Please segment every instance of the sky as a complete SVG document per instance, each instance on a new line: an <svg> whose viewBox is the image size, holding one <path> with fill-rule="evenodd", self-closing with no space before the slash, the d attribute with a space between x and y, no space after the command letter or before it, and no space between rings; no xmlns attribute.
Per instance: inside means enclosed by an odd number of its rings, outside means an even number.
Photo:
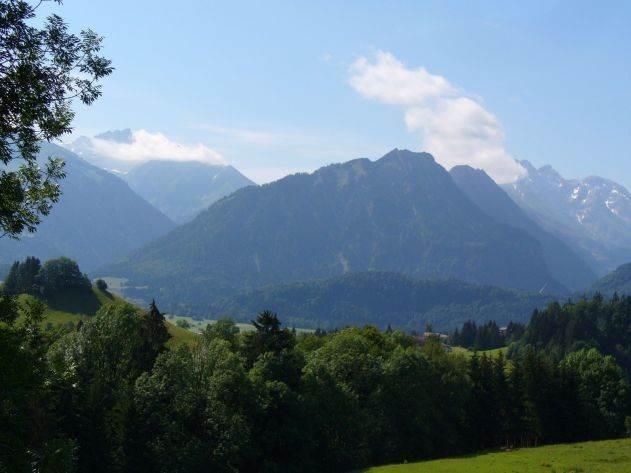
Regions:
<svg viewBox="0 0 631 473"><path fill-rule="evenodd" d="M117 70L103 83L103 97L91 107L79 107L75 122L75 136L126 128L135 129L133 146L116 151L136 159L157 148L174 150L173 154L233 165L255 181L268 182L291 172L311 171L323 165L363 157L377 158L394 148L430 151L445 168L461 163L483 168L499 182L510 182L526 172L514 160L528 160L538 167L549 163L566 177L604 176L631 188L631 2L555 1L504 2L400 1L237 2L137 0L65 0L62 6L53 8L76 30L89 27L105 37L105 52Z"/></svg>

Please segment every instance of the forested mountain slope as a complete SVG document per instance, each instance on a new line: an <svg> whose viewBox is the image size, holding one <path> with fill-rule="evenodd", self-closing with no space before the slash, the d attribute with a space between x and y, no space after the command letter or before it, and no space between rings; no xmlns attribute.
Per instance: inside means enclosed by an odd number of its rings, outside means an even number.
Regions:
<svg viewBox="0 0 631 473"><path fill-rule="evenodd" d="M584 289L593 283L596 277L594 272L573 247L552 234L545 230L525 213L483 170L474 169L468 166L456 166L450 170L451 176L462 191L479 207L490 216L499 222L523 230L534 238L540 243L546 263L553 277L572 290Z"/></svg>
<svg viewBox="0 0 631 473"><path fill-rule="evenodd" d="M282 314L286 323L300 327L331 329L351 325L371 324L383 328L390 327L422 332L428 322L436 330L451 330L462 325L466 320L484 321L493 320L506 325L509 321L526 322L535 308L543 308L551 299L547 295L531 294L488 286L479 286L455 280L415 280L402 274L382 272L366 272L349 274L327 280L288 284L257 289L222 300L215 301L203 312L214 318L229 316L239 320L250 320L252 314L264 308Z"/></svg>
<svg viewBox="0 0 631 473"><path fill-rule="evenodd" d="M431 155L395 149L377 161L361 159L325 167L311 174L296 174L264 186L244 188L214 204L191 222L133 253L124 261L101 270L101 275L128 277L138 286L148 286L147 295L156 294L172 310L176 304L204 306L217 297L268 285L333 277L348 273L374 270L398 272L418 278L455 278L469 282L534 291L544 288L549 292L565 290L548 272L540 244L524 231L497 223L464 195L446 170L435 162Z"/></svg>

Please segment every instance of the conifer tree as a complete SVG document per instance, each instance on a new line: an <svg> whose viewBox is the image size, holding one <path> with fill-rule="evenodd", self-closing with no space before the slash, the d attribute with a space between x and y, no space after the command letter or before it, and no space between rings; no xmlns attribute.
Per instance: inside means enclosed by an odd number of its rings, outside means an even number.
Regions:
<svg viewBox="0 0 631 473"><path fill-rule="evenodd" d="M165 345L170 338L165 322L164 316L157 307L153 299L148 310L143 316L142 333L143 331L145 349L143 351L145 355L144 366L148 369L152 366L157 356L165 349Z"/></svg>
<svg viewBox="0 0 631 473"><path fill-rule="evenodd" d="M260 355L270 352L275 354L279 354L284 350L292 348L295 344L295 338L290 330L281 328L281 323L276 313L266 310L257 315L256 320L251 321L257 331L248 334L245 343L245 351L246 358L250 366L253 364Z"/></svg>
<svg viewBox="0 0 631 473"><path fill-rule="evenodd" d="M41 268L41 264L39 259L35 257L27 257L23 262L15 261L12 265L4 283L3 288L4 294L11 295L16 295L24 293L34 295L38 295L37 277Z"/></svg>
<svg viewBox="0 0 631 473"><path fill-rule="evenodd" d="M2 289L4 295L15 295L19 294L18 281L18 274L20 265L19 261L15 261L12 265L3 283Z"/></svg>

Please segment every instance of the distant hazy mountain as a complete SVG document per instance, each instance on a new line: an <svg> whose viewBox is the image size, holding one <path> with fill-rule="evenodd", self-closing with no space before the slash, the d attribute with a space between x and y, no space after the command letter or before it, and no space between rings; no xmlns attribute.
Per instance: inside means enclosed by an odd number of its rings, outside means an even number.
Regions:
<svg viewBox="0 0 631 473"><path fill-rule="evenodd" d="M610 295L617 293L620 295L626 295L631 296L631 262L618 267L617 269L600 279L593 285L592 290L597 291L605 295Z"/></svg>
<svg viewBox="0 0 631 473"><path fill-rule="evenodd" d="M589 259L601 275L621 264L631 260L631 194L622 186L609 180L598 177L589 177L583 180L573 179L565 179L548 165L537 169L528 162L524 160L521 164L527 169L529 175L514 183L503 187L516 203L545 228L577 246L584 256Z"/></svg>
<svg viewBox="0 0 631 473"><path fill-rule="evenodd" d="M474 285L455 280L420 281L396 273L367 272L349 274L331 279L268 287L251 291L223 300L212 302L206 314L216 317L228 315L238 320L250 320L252 315L265 308L280 313L286 324L307 327L331 329L351 325L373 324L383 328L390 324L394 328L423 331L426 323L432 323L435 330L449 330L460 326L467 320L483 321L494 320L503 325L511 321L527 321L535 308L544 307L549 300L549 296L527 294L495 287Z"/></svg>
<svg viewBox="0 0 631 473"><path fill-rule="evenodd" d="M95 149L91 138L85 136L81 136L73 142L64 146L68 149L90 163L103 169L120 174L124 174L138 164L131 161L125 161L101 154ZM114 130L105 132L95 136L94 138L100 139L117 143L132 143L133 139L133 135L131 129L124 129L122 130Z"/></svg>
<svg viewBox="0 0 631 473"><path fill-rule="evenodd" d="M34 234L24 234L20 241L0 239L0 262L10 262L31 255L46 259L63 255L77 260L83 269L89 270L120 258L147 242L166 233L175 226L167 217L131 190L127 184L116 176L88 163L66 149L52 144L44 144L40 155L60 157L65 160L67 177L61 182L63 194L59 201Z"/></svg>
<svg viewBox="0 0 631 473"><path fill-rule="evenodd" d="M477 170L467 166L456 166L449 171L455 182L466 195L487 214L499 222L525 231L540 243L546 263L553 277L567 287L573 290L584 289L594 282L596 275L589 265L567 244L543 229L533 220L482 170Z"/></svg>
<svg viewBox="0 0 631 473"><path fill-rule="evenodd" d="M210 164L192 160L186 162L183 157L166 159L153 159L149 155L147 161L140 163L121 158L111 151L106 154L102 153L94 140L100 143L107 142L121 144L130 144L134 142L134 133L129 129L109 131L98 135L93 138L80 137L67 147L94 165L115 173L125 179L133 190L178 224L188 221L212 203L236 190L254 183L233 167L219 164Z"/></svg>
<svg viewBox="0 0 631 473"><path fill-rule="evenodd" d="M191 219L200 212L216 201L245 186L254 185L252 181L247 178L232 166L212 165L194 161L187 162L165 161L149 161L130 170L123 178L127 181L131 188L177 223L182 223Z"/></svg>
<svg viewBox="0 0 631 473"><path fill-rule="evenodd" d="M456 185L448 172L428 154L395 150L376 161L361 159L325 167L311 174L296 174L267 185L246 187L217 202L190 222L134 253L122 263L102 270L101 274L131 277L135 285L148 285L148 293L158 294L164 303L204 306L216 295L274 284L333 277L350 272L377 270L399 272L419 278L456 278L471 282L538 291L544 287L551 292L564 290L548 272L539 243L524 231L500 224L472 203Z"/></svg>

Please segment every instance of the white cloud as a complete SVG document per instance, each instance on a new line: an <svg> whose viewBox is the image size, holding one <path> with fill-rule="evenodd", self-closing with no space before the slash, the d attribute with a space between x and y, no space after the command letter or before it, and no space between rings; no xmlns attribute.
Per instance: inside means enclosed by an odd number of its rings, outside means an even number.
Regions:
<svg viewBox="0 0 631 473"><path fill-rule="evenodd" d="M223 156L216 151L202 144L183 144L173 141L161 133L153 133L140 129L132 132L132 139L130 143L120 142L97 138L90 138L90 144L93 152L104 157L120 161L139 163L151 160L190 161L198 161L213 164L226 164Z"/></svg>
<svg viewBox="0 0 631 473"><path fill-rule="evenodd" d="M414 104L419 104L436 97L451 95L456 92L448 81L441 76L433 75L423 68L413 70L407 68L390 53L378 51L376 55L376 61L372 64L366 57L360 57L351 66L351 77L350 82L354 89L366 97L378 100L387 104L408 106Z"/></svg>
<svg viewBox="0 0 631 473"><path fill-rule="evenodd" d="M479 101L465 95L447 81L444 77L432 74L423 68L410 69L388 52L378 51L373 62L362 56L350 66L350 84L362 96L387 104L402 107L404 114L405 122L409 130L421 132L424 148L434 155L435 159L448 169L456 165L466 164L483 169L498 183L512 182L526 173L525 169L505 150L503 130L496 117L482 106Z"/></svg>

